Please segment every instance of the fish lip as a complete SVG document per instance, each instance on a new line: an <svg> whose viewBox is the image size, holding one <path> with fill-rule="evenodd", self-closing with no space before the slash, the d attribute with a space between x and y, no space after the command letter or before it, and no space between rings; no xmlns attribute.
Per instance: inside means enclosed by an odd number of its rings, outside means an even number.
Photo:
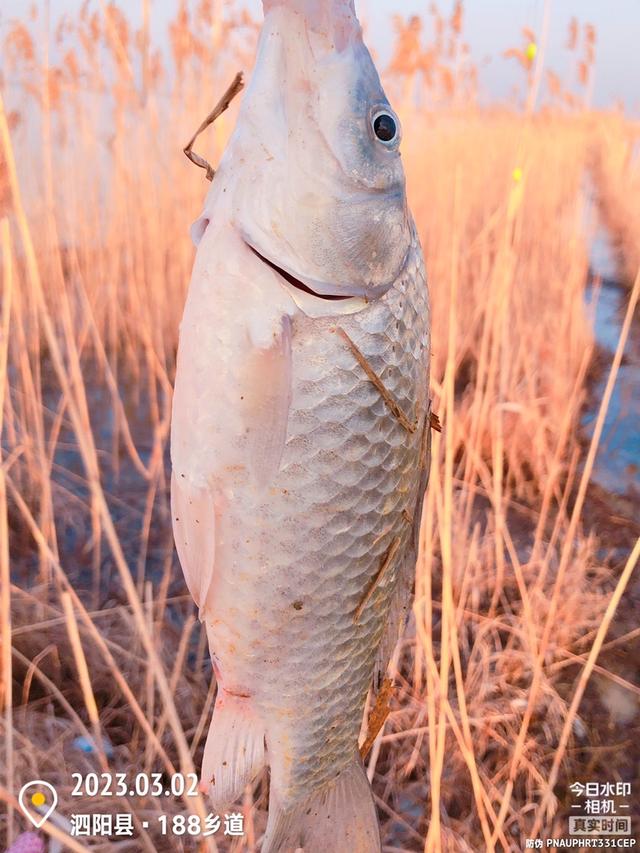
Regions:
<svg viewBox="0 0 640 853"><path fill-rule="evenodd" d="M245 244L258 259L270 268L283 279L292 287L301 292L321 300L328 301L343 301L353 299L354 294L321 293L315 290L299 278L286 270L260 252L260 251L245 239Z"/></svg>

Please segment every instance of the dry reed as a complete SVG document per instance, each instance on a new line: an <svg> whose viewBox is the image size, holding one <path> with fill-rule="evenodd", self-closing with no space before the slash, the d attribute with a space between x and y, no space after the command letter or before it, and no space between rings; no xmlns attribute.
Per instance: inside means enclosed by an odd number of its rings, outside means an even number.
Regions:
<svg viewBox="0 0 640 853"><path fill-rule="evenodd" d="M0 818L0 838L11 839L20 825L13 793L30 778L47 778L59 789L61 812L130 810L139 838L119 849L182 850L141 824L162 812L204 814L207 805L198 798L73 800L70 773L95 770L188 772L198 765L214 696L205 640L174 560L169 521L166 456L177 327L194 253L185 227L198 213L206 184L180 153L187 137L223 91L230 74L249 64L257 25L234 5L202 0L193 13L184 2L170 27L171 61L167 63L149 40L149 3L139 34L112 3L63 21L53 33L55 65L34 35L43 21L16 22L5 46L7 80L0 89L0 214L2 297L0 355L0 554L2 637L2 742L6 817ZM413 618L394 656L395 695L374 744L366 744L387 850L520 850L531 833L561 834L566 807L556 794L580 770L570 744L587 750L600 718L580 701L638 554L635 547L615 585L615 566L602 558L597 536L583 526L583 508L598 435L583 466L578 431L594 341L584 302L588 263L585 173L594 163L603 209L633 276L638 265L636 231L615 224L625 207L630 156L601 143L603 132L630 132L624 122L587 113L595 33L574 40L585 69L573 100L551 79L555 108L533 113L543 69L524 56L526 116L514 109L480 110L475 101L477 74L464 45L462 3L449 18L432 9L433 38L426 42L421 20L396 20L398 42L386 81L401 103L410 198L425 249L433 306L433 403L446 429L433 435L432 477L423 518ZM220 849L256 850L265 824L265 785L262 779L242 799L248 835L243 843L219 839ZM225 113L202 139L207 161L216 164L233 119ZM631 693L638 688L603 665L598 673ZM80 734L97 747L87 754L73 745Z"/></svg>
<svg viewBox="0 0 640 853"><path fill-rule="evenodd" d="M625 121L622 116L613 114L600 128L594 146L592 172L603 219L610 234L617 253L618 278L631 285L640 264L640 124Z"/></svg>

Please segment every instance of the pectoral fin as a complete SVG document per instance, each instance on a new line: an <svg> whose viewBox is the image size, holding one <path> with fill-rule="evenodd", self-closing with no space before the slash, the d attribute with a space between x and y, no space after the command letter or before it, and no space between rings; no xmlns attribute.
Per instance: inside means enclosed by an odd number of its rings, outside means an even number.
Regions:
<svg viewBox="0 0 640 853"><path fill-rule="evenodd" d="M245 397L243 409L245 416L247 444L247 459L249 471L260 486L268 486L278 473L285 444L291 399L292 354L291 347L291 325L288 317L284 317L280 334L275 338L271 347L264 349L255 348L248 354L242 385L245 390Z"/></svg>
<svg viewBox="0 0 640 853"><path fill-rule="evenodd" d="M208 488L194 487L174 471L172 475L171 495L173 530L177 551L189 590L202 615L213 580L215 563L216 512L214 493Z"/></svg>

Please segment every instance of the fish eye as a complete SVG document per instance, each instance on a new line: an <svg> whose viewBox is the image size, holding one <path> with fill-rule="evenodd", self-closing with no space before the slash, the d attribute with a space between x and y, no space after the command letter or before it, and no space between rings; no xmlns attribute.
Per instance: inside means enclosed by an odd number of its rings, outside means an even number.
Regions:
<svg viewBox="0 0 640 853"><path fill-rule="evenodd" d="M374 116L372 120L372 126L376 138L386 146L390 147L398 141L400 133L399 130L399 123L396 117L386 110L379 110Z"/></svg>

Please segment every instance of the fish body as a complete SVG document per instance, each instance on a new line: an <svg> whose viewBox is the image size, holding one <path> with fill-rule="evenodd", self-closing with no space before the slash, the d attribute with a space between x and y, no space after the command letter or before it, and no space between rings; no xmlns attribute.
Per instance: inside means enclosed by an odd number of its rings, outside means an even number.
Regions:
<svg viewBox="0 0 640 853"><path fill-rule="evenodd" d="M366 692L385 670L409 604L418 530L429 461L429 306L421 249L406 202L398 140L387 144L397 118L387 103L349 0L272 0L268 2L255 71L233 135L195 231L199 246L181 328L172 427L172 498L175 541L186 578L206 627L219 689L201 771L215 805L228 805L266 763L270 769L269 821L262 851L371 853L381 848L371 792L357 750ZM378 115L386 116L382 141L373 126Z"/></svg>

